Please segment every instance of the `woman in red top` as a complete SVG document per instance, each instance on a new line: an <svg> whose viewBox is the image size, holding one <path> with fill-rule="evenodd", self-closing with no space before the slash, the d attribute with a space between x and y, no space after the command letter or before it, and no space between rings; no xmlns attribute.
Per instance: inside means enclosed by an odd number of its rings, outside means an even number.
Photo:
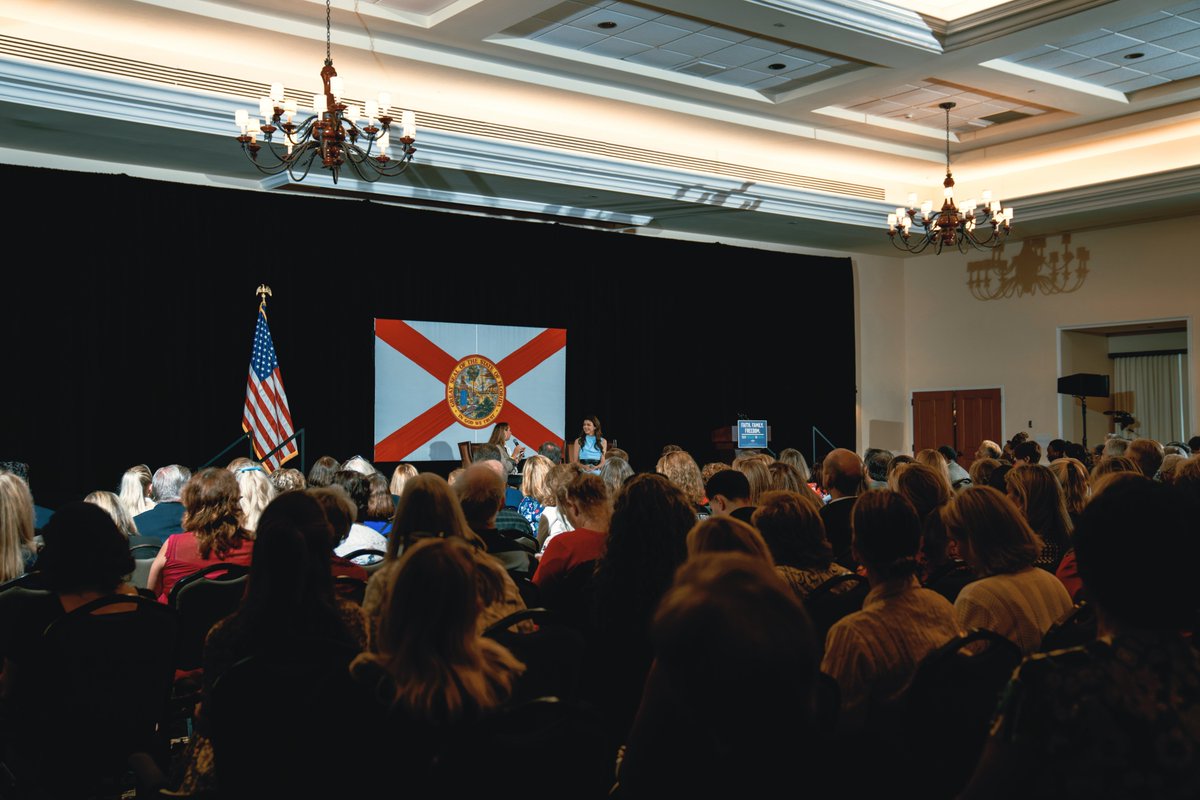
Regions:
<svg viewBox="0 0 1200 800"><path fill-rule="evenodd" d="M226 469L208 468L199 472L184 487L181 499L185 507L184 526L188 532L169 536L150 568L148 587L158 594L160 602L166 602L171 590L179 580L213 563L250 564L253 540L243 526L243 514L239 504L240 493L236 477Z"/></svg>

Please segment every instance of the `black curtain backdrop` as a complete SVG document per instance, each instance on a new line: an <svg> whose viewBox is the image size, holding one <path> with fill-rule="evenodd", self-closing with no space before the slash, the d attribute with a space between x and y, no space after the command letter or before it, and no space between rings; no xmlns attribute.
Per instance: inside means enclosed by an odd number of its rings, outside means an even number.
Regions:
<svg viewBox="0 0 1200 800"><path fill-rule="evenodd" d="M102 175L2 166L0 177L12 202L5 220L9 255L0 313L6 342L0 459L27 461L36 502L53 507L97 489L116 489L123 471L136 463L202 465L239 435L260 282L272 286L269 319L295 424L307 430L307 457L373 455L374 317L567 328L567 437L575 436L583 415L597 414L607 437L629 451L636 470L652 470L663 444L678 443L703 463L715 457L709 432L743 415L770 420L775 451L793 445L808 454L814 424L838 445L854 447L855 357L852 274L849 260L803 256L542 224L409 210L363 201L283 196Z"/></svg>

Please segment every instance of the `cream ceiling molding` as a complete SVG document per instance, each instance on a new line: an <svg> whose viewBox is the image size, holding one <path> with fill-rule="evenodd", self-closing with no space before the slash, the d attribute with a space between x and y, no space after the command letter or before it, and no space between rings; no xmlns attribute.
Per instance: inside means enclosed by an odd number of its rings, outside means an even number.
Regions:
<svg viewBox="0 0 1200 800"><path fill-rule="evenodd" d="M848 121L855 122L891 130L901 131L911 134L940 141L944 141L947 135L945 131L920 124L878 115L867 114L836 106L828 106L812 110L814 113ZM951 141L956 143L960 142L959 136L952 131L948 134Z"/></svg>
<svg viewBox="0 0 1200 800"><path fill-rule="evenodd" d="M1067 210L1081 213L1094 212L1157 201L1194 200L1200 192L1200 166L1196 166L1074 188L1013 199L1014 207L1018 207L1021 218L1032 220L1057 217Z"/></svg>
<svg viewBox="0 0 1200 800"><path fill-rule="evenodd" d="M1064 76L1048 71L1030 67L1003 59L994 59L980 63L980 66L1013 75L1119 103L1129 104L1129 97L1123 92L1081 80Z"/></svg>
<svg viewBox="0 0 1200 800"><path fill-rule="evenodd" d="M825 25L831 25L933 53L940 53L944 50L940 37L945 31L945 22L925 17L914 11L878 0L748 0L748 2Z"/></svg>

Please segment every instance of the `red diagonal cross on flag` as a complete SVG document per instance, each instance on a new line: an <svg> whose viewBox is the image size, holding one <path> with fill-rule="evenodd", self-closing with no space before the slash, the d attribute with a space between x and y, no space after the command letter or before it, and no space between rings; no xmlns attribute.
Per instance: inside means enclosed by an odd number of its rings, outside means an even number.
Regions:
<svg viewBox="0 0 1200 800"><path fill-rule="evenodd" d="M562 444L566 330L379 320L374 321L377 344L376 383L376 441L374 457L376 461L426 460L439 435L456 425L461 429L455 436L480 442L495 421L508 422L514 437L535 447L548 440ZM456 395L446 387L458 366L474 356L494 366L495 377L503 384L503 395L490 415L477 421L466 416L457 416L451 405ZM473 347L475 352L449 353L434 338ZM380 406L385 413L394 411L389 403L400 407L389 419ZM407 420L395 428L395 417ZM513 395L525 398L519 406ZM435 385L421 373L436 379ZM417 326L435 333L424 334ZM529 413L522 405L529 403Z"/></svg>

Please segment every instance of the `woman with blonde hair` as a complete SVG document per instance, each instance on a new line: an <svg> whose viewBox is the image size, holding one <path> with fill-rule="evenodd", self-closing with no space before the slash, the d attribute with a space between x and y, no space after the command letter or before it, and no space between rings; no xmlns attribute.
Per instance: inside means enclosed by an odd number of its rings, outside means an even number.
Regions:
<svg viewBox="0 0 1200 800"><path fill-rule="evenodd" d="M945 458L938 450L932 449L924 449L915 454L914 460L918 463L924 464L933 468L944 478L947 486L952 488L952 482L950 476L948 463Z"/></svg>
<svg viewBox="0 0 1200 800"><path fill-rule="evenodd" d="M664 476L675 486L682 491L698 512L707 514L706 497L699 467L693 457L685 451L680 450L667 453L660 458L656 466L656 472Z"/></svg>
<svg viewBox="0 0 1200 800"><path fill-rule="evenodd" d="M90 503L99 506L112 518L118 529L128 539L133 539L140 536L138 530L127 508L114 493L106 491L95 491L84 497L84 502Z"/></svg>
<svg viewBox="0 0 1200 800"><path fill-rule="evenodd" d="M258 521L264 510L276 495L276 490L261 466L255 464L238 468L233 471L239 487L240 497L239 503L243 512L243 527L251 533L256 529Z"/></svg>
<svg viewBox="0 0 1200 800"><path fill-rule="evenodd" d="M1027 655L1036 651L1046 630L1072 608L1071 597L1058 579L1034 565L1042 549L1042 542L1013 502L1001 492L990 487L972 487L964 488L942 511L942 518L950 537L957 543L959 552L981 578L962 589L954 604L959 625L964 628L986 628L1009 638Z"/></svg>
<svg viewBox="0 0 1200 800"><path fill-rule="evenodd" d="M418 474L416 468L409 464L405 463L400 463L395 469L391 478L389 486L390 494L398 498L402 494L403 488L406 482Z"/></svg>
<svg viewBox="0 0 1200 800"><path fill-rule="evenodd" d="M752 456L735 459L733 463L733 468L741 472L746 476L750 486L750 501L751 505L757 505L762 494L772 489L772 482L771 475L766 458L759 456Z"/></svg>
<svg viewBox="0 0 1200 800"><path fill-rule="evenodd" d="M128 515L132 517L149 510L157 504L150 498L152 483L152 474L148 466L143 463L130 468L123 474L119 489L119 500L126 510Z"/></svg>
<svg viewBox="0 0 1200 800"><path fill-rule="evenodd" d="M0 472L0 583L6 582L22 575L31 567L36 558L33 500L27 485L21 477L7 472Z"/></svg>
<svg viewBox="0 0 1200 800"><path fill-rule="evenodd" d="M778 461L795 467L799 472L804 483L807 483L810 479L810 475L811 471L806 460L801 452L794 448L787 448L780 452Z"/></svg>
<svg viewBox="0 0 1200 800"><path fill-rule="evenodd" d="M522 499L517 508L518 513L528 522L535 532L538 528L539 522L546 506L554 503L547 486L546 478L553 465L549 459L540 455L533 455L524 461L521 486Z"/></svg>
<svg viewBox="0 0 1200 800"><path fill-rule="evenodd" d="M166 602L171 590L179 580L211 564L220 562L250 565L253 545L252 534L245 528L237 478L226 469L210 467L200 471L185 484L180 498L186 510L183 519L184 533L169 535L151 566L147 586L159 595L160 601Z"/></svg>
<svg viewBox="0 0 1200 800"><path fill-rule="evenodd" d="M552 465L546 475L546 495L549 500L544 506L538 522L537 539L540 547L543 551L553 537L573 529L573 525L563 513L563 504L566 489L573 479L583 471L583 466L573 463Z"/></svg>
<svg viewBox="0 0 1200 800"><path fill-rule="evenodd" d="M1044 543L1035 565L1052 573L1056 572L1064 554L1071 548L1070 537L1073 526L1068 513L1065 497L1061 486L1049 468L1041 465L1020 463L1005 474L1006 492Z"/></svg>
<svg viewBox="0 0 1200 800"><path fill-rule="evenodd" d="M469 544L460 538L422 540L413 545L388 575L389 579L375 641L376 652L363 652L351 664L351 675L374 691L378 699L409 719L443 728L482 717L502 706L511 697L514 683L525 668L506 647L479 634L480 603L476 589L481 579L479 562Z"/></svg>

